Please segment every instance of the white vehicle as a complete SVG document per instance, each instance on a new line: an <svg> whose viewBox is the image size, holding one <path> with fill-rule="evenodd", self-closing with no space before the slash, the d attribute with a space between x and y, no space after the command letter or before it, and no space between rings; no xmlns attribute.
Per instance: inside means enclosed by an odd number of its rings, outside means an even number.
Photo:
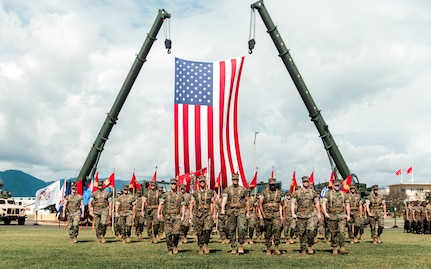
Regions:
<svg viewBox="0 0 431 269"><path fill-rule="evenodd" d="M11 196L11 192L6 190L0 190L0 222L4 222L7 226L8 225L13 221L18 221L18 225L23 225L25 224L26 214L25 208L21 205L16 202L15 201Z"/></svg>

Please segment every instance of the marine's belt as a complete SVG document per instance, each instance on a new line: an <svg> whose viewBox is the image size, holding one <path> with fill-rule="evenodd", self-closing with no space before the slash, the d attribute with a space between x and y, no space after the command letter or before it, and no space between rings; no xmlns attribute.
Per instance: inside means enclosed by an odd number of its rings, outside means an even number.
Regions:
<svg viewBox="0 0 431 269"><path fill-rule="evenodd" d="M344 213L344 208L342 207L332 207L328 209L330 210L328 211L333 212L338 212L343 211Z"/></svg>
<svg viewBox="0 0 431 269"><path fill-rule="evenodd" d="M165 210L165 214L179 214L180 212L180 210L178 209L173 209L171 210Z"/></svg>
<svg viewBox="0 0 431 269"><path fill-rule="evenodd" d="M240 209L245 207L245 204L239 203L230 203L232 204L228 204L228 208L233 209Z"/></svg>
<svg viewBox="0 0 431 269"><path fill-rule="evenodd" d="M104 207L108 206L108 202L98 202L94 204L94 207Z"/></svg>
<svg viewBox="0 0 431 269"><path fill-rule="evenodd" d="M263 208L274 207L279 207L280 205L280 203L265 203L263 206Z"/></svg>
<svg viewBox="0 0 431 269"><path fill-rule="evenodd" d="M206 205L201 205L197 206L197 209L210 209L211 207L211 205L209 204L204 204Z"/></svg>
<svg viewBox="0 0 431 269"><path fill-rule="evenodd" d="M311 211L315 208L313 207L308 207L306 208L298 208L297 211L300 212Z"/></svg>
<svg viewBox="0 0 431 269"><path fill-rule="evenodd" d="M158 208L158 205L154 205L152 206L147 206L144 208L149 209L154 209Z"/></svg>
<svg viewBox="0 0 431 269"><path fill-rule="evenodd" d="M371 209L380 209L383 207L379 205L377 206L371 206Z"/></svg>

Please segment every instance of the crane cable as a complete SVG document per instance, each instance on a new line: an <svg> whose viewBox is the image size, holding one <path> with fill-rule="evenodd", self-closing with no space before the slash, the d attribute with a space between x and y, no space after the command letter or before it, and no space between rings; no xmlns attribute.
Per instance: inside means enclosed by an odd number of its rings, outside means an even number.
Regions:
<svg viewBox="0 0 431 269"><path fill-rule="evenodd" d="M165 48L167 49L167 53L169 54L171 53L172 43L171 39L170 38L170 19L168 18L164 19L168 21L164 25L165 43Z"/></svg>
<svg viewBox="0 0 431 269"><path fill-rule="evenodd" d="M250 20L249 35L249 39L248 43L249 47L248 53L251 54L252 54L252 49L253 51L256 42L255 41L256 23L256 18L255 9L251 7Z"/></svg>

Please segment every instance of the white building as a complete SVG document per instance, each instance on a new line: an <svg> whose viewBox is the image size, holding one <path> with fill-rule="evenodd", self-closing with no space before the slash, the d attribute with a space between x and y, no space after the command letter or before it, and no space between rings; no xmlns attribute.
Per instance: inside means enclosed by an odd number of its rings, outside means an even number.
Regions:
<svg viewBox="0 0 431 269"><path fill-rule="evenodd" d="M401 183L399 184L390 185L389 187L389 191L399 191L406 193L408 201L425 201L427 196L429 196L431 192L431 184L425 183Z"/></svg>

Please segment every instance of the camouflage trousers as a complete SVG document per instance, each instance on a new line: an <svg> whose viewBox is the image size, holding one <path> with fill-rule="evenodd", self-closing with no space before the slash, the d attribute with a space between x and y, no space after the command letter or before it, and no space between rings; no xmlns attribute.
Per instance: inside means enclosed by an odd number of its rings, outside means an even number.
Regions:
<svg viewBox="0 0 431 269"><path fill-rule="evenodd" d="M318 220L317 216L312 216L308 218L297 218L297 224L296 229L298 234L300 238L300 250L305 250L308 246L310 247L314 245L314 241L315 231L317 226Z"/></svg>
<svg viewBox="0 0 431 269"><path fill-rule="evenodd" d="M382 232L384 227L384 212L381 210L377 211L372 211L373 216L368 216L371 228L371 236L373 239L376 238L381 235ZM377 228L377 233L376 231Z"/></svg>
<svg viewBox="0 0 431 269"><path fill-rule="evenodd" d="M126 237L130 237L131 233L132 223L132 211L130 210L126 210L124 211L120 211L119 216L119 225L120 233L122 237L122 239L125 239Z"/></svg>
<svg viewBox="0 0 431 269"><path fill-rule="evenodd" d="M238 240L239 244L244 244L246 235L246 212L244 211L240 211L238 212L229 212L228 214L227 221L227 225L228 237L230 241L230 244L232 248L236 248L237 244L237 231L238 233Z"/></svg>
<svg viewBox="0 0 431 269"><path fill-rule="evenodd" d="M325 218L322 217L319 221L318 219L318 225L317 230L320 235L326 235L326 233L325 228L327 227L327 223L325 223Z"/></svg>
<svg viewBox="0 0 431 269"><path fill-rule="evenodd" d="M181 233L180 237L185 238L186 238L189 230L190 224L190 210L187 208L186 207L184 219L181 223Z"/></svg>
<svg viewBox="0 0 431 269"><path fill-rule="evenodd" d="M94 224L94 229L96 230L96 234L97 238L102 237L100 236L105 236L106 232L106 228L108 224L109 208L110 207L105 207L107 208L95 208L93 212L94 212L94 220L93 218Z"/></svg>
<svg viewBox="0 0 431 269"><path fill-rule="evenodd" d="M357 210L354 210L350 211L350 219L348 222L348 228L349 238L352 239L356 237L357 237L361 223L361 220L359 216L359 211Z"/></svg>
<svg viewBox="0 0 431 269"><path fill-rule="evenodd" d="M246 220L246 238L249 239L253 239L254 232L256 224L256 215L254 213L250 213L250 215L249 219Z"/></svg>
<svg viewBox="0 0 431 269"><path fill-rule="evenodd" d="M283 223L283 228L286 240L287 239L291 239L293 236L295 231L296 225L296 219L293 218L292 215L286 215L286 218L284 222Z"/></svg>
<svg viewBox="0 0 431 269"><path fill-rule="evenodd" d="M199 247L201 247L205 244L208 244L210 239L210 235L213 228L214 222L211 215L207 212L203 213L197 211L194 217L194 224L193 222L194 231L196 231L197 237L197 242Z"/></svg>
<svg viewBox="0 0 431 269"><path fill-rule="evenodd" d="M120 235L121 234L119 221L119 217L114 217L114 231L116 236Z"/></svg>
<svg viewBox="0 0 431 269"><path fill-rule="evenodd" d="M71 239L78 236L80 219L80 211L78 210L74 212L68 212L67 219L67 226L69 231L69 235Z"/></svg>
<svg viewBox="0 0 431 269"><path fill-rule="evenodd" d="M221 239L223 240L228 238L227 227L227 216L226 214L224 215L219 214L218 217L218 231Z"/></svg>
<svg viewBox="0 0 431 269"><path fill-rule="evenodd" d="M151 210L146 210L145 215L145 222L147 226L147 232L148 236L150 239L157 236L159 232L160 221L157 217L157 209L149 209Z"/></svg>
<svg viewBox="0 0 431 269"><path fill-rule="evenodd" d="M272 238L274 241L274 245L278 246L280 243L281 234L282 228L282 224L281 220L279 216L275 217L269 218L264 218L265 228L265 245L268 249L272 244Z"/></svg>
<svg viewBox="0 0 431 269"><path fill-rule="evenodd" d="M166 238L167 247L168 251L174 250L173 249L173 247L177 247L178 245L179 240L180 236L181 220L181 216L178 214L168 214L163 217L165 217L164 226L164 230Z"/></svg>
<svg viewBox="0 0 431 269"><path fill-rule="evenodd" d="M342 247L344 246L345 238L345 232L346 222L347 222L345 218L339 218L341 219L333 220L328 220L328 226L330 230L331 236L331 245L332 247L336 247L338 246Z"/></svg>
<svg viewBox="0 0 431 269"><path fill-rule="evenodd" d="M145 220L144 216L143 218L140 211L137 211L135 217L134 222L135 230L135 234L138 236L142 235L144 228Z"/></svg>

